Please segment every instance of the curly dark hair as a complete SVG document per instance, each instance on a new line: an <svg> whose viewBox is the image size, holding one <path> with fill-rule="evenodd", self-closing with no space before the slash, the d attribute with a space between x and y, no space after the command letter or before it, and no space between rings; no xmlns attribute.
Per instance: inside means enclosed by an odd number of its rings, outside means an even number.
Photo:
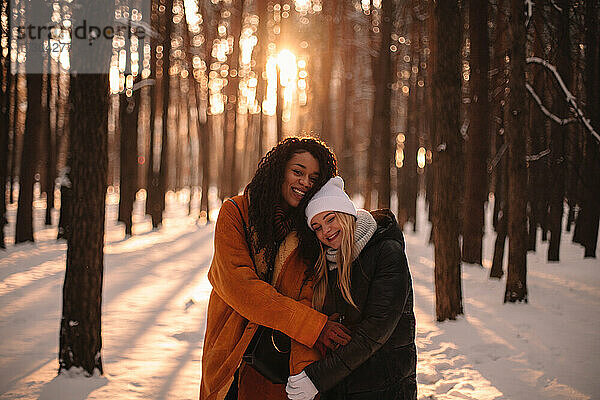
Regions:
<svg viewBox="0 0 600 400"><path fill-rule="evenodd" d="M296 208L292 210L292 216L298 235L301 254L310 265L314 265L319 253L319 243L315 236L306 224L304 214L307 203L318 190L331 178L337 174L337 162L334 154L324 143L314 137L289 137L281 142L267 153L260 161L256 173L247 187L250 202L249 211L249 222L250 230L255 233L253 243L254 251L264 250L264 258L269 268L273 268L274 262L277 252L278 243L275 238L274 225L275 207L283 201L281 189L284 179L287 162L294 154L308 152L318 161L320 170L318 180L306 194Z"/></svg>

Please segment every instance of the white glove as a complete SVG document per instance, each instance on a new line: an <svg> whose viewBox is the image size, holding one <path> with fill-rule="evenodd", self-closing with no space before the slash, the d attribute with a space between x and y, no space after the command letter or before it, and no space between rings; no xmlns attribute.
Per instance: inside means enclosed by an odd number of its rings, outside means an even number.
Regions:
<svg viewBox="0 0 600 400"><path fill-rule="evenodd" d="M304 371L299 374L288 377L288 382L286 386L286 390L289 399L294 400L312 400L318 393L317 389Z"/></svg>

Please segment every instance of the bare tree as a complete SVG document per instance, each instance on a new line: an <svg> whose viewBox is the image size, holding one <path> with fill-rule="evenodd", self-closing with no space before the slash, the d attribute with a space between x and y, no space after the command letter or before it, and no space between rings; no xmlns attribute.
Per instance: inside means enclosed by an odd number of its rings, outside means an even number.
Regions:
<svg viewBox="0 0 600 400"><path fill-rule="evenodd" d="M12 77L11 70L11 47L9 44L5 53L0 54L0 89L1 93L0 104L0 248L5 249L4 227L7 223L6 214L6 185L8 176L9 142L10 116L10 93ZM7 0L2 0L0 13L7 16L7 31L10 32L12 19L11 10L11 2Z"/></svg>
<svg viewBox="0 0 600 400"><path fill-rule="evenodd" d="M82 368L86 374L92 375L95 369L103 373L101 350L101 315L105 203L107 175L108 100L109 88L108 70L112 46L104 42L95 49L95 60L78 53L85 43L72 47L71 56L71 82L70 101L72 114L71 141L71 175L74 200L71 205L73 235L69 235L65 279L63 289L63 306L60 333L59 363L61 371L76 367ZM111 2L95 3L81 1L74 7L73 20L76 24L95 15L105 20L111 19L114 9ZM84 73L88 72L101 71L107 72Z"/></svg>
<svg viewBox="0 0 600 400"><path fill-rule="evenodd" d="M137 150L138 140L138 117L141 97L140 92L134 86L140 79L140 72L135 77L131 76L129 87L126 79L126 86L121 94L119 99L120 147L120 168L119 191L120 195L118 220L125 224L125 235L132 235L132 219L133 207L137 190L138 176ZM128 32L125 36L126 66L126 72L132 67L131 51L131 43ZM137 51L141 51L141 47Z"/></svg>
<svg viewBox="0 0 600 400"><path fill-rule="evenodd" d="M422 51L421 46L420 21L417 16L412 12L408 18L410 46L406 46L409 50L407 54L410 58L404 67L410 71L410 77L407 83L409 90L406 108L406 128L404 134L400 137L403 153L403 158L400 165L397 163L397 174L398 218L399 224L402 228L406 222L413 222L413 232L416 228L416 205L418 186L417 163L418 132L420 123L420 106L419 101L422 89L418 85L418 81L421 77L420 55Z"/></svg>
<svg viewBox="0 0 600 400"><path fill-rule="evenodd" d="M28 57L27 66L27 109L21 159L21 165L19 175L19 192L15 239L15 243L34 241L33 230L33 189L40 133L42 109L42 90L43 74L29 69L34 66L34 60L39 60L39 50L31 37L27 41L26 53ZM27 14L33 13L32 5L27 3Z"/></svg>
<svg viewBox="0 0 600 400"><path fill-rule="evenodd" d="M471 100L468 113L469 123L468 133L465 139L466 152L463 211L462 240L462 260L469 263L482 265L482 241L484 229L484 208L487 197L487 185L486 160L488 151L489 113L488 91L489 87L488 75L489 65L488 16L488 5L486 1L469 1L469 20L471 49L470 54L470 76L469 81L471 92Z"/></svg>
<svg viewBox="0 0 600 400"><path fill-rule="evenodd" d="M590 134L586 133L584 144L583 199L580 212L577 219L576 233L580 238L579 242L585 247L584 257L595 258L598 236L600 209L600 194L598 184L600 180L600 143ZM600 6L597 1L587 1L585 5L585 68L586 110L591 119L591 124L597 131L600 127L600 86L600 40L598 26L598 13Z"/></svg>
<svg viewBox="0 0 600 400"><path fill-rule="evenodd" d="M237 179L237 167L238 159L236 149L236 143L238 132L237 118L239 75L239 49L240 45L239 41L242 21L242 2L238 0L230 2L229 33L233 38L233 49L227 60L228 66L228 73L227 86L225 87L226 101L224 114L223 133L224 141L223 152L224 150L221 176L223 183L223 193L224 197L230 197L236 195L239 189Z"/></svg>
<svg viewBox="0 0 600 400"><path fill-rule="evenodd" d="M199 219L205 219L210 222L210 213L208 197L211 181L212 166L211 164L212 134L214 117L209 111L210 107L209 94L207 88L207 98L205 108L205 117L203 121L199 120L200 134L200 155L202 172L201 199L199 215ZM204 60L207 66L211 65L213 61L212 51L216 33L216 12L212 2L202 2L201 11L203 18L203 31L205 39L204 54ZM196 96L197 104L201 104L202 99L199 84L196 84Z"/></svg>
<svg viewBox="0 0 600 400"><path fill-rule="evenodd" d="M507 0L498 0L492 16L494 31L492 66L493 75L491 95L492 103L490 104L492 132L490 147L493 155L490 160L487 169L491 176L492 185L494 189L494 205L492 222L496 233L492 265L489 277L500 279L504 274L503 267L508 225L508 174L506 149L507 149L505 129L505 110L506 106L508 77L509 72L507 62L507 39L505 35L508 23L507 6Z"/></svg>
<svg viewBox="0 0 600 400"><path fill-rule="evenodd" d="M169 124L171 48L171 40L173 17L173 0L161 1L157 0L153 3L152 24L155 31L160 32L162 42L160 46L158 40L151 40L151 51L153 52L151 62L156 82L151 95L156 102L151 105L151 128L150 155L149 159L146 207L147 211L151 216L153 227L156 228L162 224L163 212L165 208L165 196L168 184ZM156 136L158 132L155 125L156 121L156 112L160 112L161 117L161 133L160 146L156 146ZM159 46L162 50L158 55Z"/></svg>
<svg viewBox="0 0 600 400"><path fill-rule="evenodd" d="M393 74L391 50L390 51L392 30L395 11L395 5L394 0L383 0L381 10L380 45L373 72L375 87L375 100L373 106L374 111L371 132L371 143L370 150L375 152L372 156L376 154L379 176L377 187L378 208L389 208L391 192L390 185L390 174L391 162L394 151L391 128L391 86L394 80Z"/></svg>
<svg viewBox="0 0 600 400"><path fill-rule="evenodd" d="M328 142L331 140L333 133L333 126L330 100L331 88L331 83L334 57L336 22L336 17L335 13L336 9L342 2L336 2L330 1L324 3L321 17L323 24L323 38L321 46L321 52L322 56L320 62L322 68L319 74L321 78L318 90L319 90L320 114L321 125L319 134L322 139Z"/></svg>
<svg viewBox="0 0 600 400"><path fill-rule="evenodd" d="M156 228L162 220L162 209L159 199L160 195L159 166L157 161L160 154L156 146L157 138L157 114L160 96L159 77L157 72L158 66L158 59L157 49L161 42L157 35L153 35L150 39L150 74L149 79L154 83L151 87L149 96L150 100L149 108L150 112L149 134L150 138L147 164L146 195L146 213L151 216L153 228ZM161 22L159 12L160 0L151 0L151 27L153 32L160 33L160 26ZM163 124L167 122L163 118Z"/></svg>
<svg viewBox="0 0 600 400"><path fill-rule="evenodd" d="M463 312L461 276L461 259L459 243L459 195L455 189L458 185L459 175L455 173L453 167L461 152L459 117L461 90L461 69L460 65L461 43L461 20L459 8L450 2L438 2L435 6L434 64L433 81L433 97L439 100L434 102L434 110L433 145L434 149L433 216L433 238L435 249L435 272L436 316L438 321L454 319Z"/></svg>
<svg viewBox="0 0 600 400"><path fill-rule="evenodd" d="M526 271L527 263L527 218L526 214L527 196L527 176L525 135L523 135L523 127L526 127L526 110L523 100L526 96L525 81L525 46L526 36L524 4L519 0L511 0L509 31L511 47L509 88L510 89L506 120L507 124L508 162L508 201L509 205L508 224L509 249L506 288L504 302L527 301Z"/></svg>
<svg viewBox="0 0 600 400"><path fill-rule="evenodd" d="M257 126L257 134L258 159L260 159L267 149L264 149L264 137L265 133L264 120L265 119L262 107L262 102L265 96L267 82L263 75L265 73L268 50L269 39L268 26L267 27L269 14L267 8L268 0L256 0L255 5L259 20L258 19L257 37L258 41L255 52L257 85L256 90L256 97L259 107L259 112L253 117L259 120L253 123Z"/></svg>
<svg viewBox="0 0 600 400"><path fill-rule="evenodd" d="M550 206L549 215L550 241L548 251L548 261L559 261L560 244L562 231L562 225L565 191L565 174L566 170L565 155L565 137L568 133L567 128L558 124L553 124L551 131L550 149L551 153L551 165L550 172L552 175L553 183L551 187ZM568 79L572 74L570 48L571 46L570 40L569 13L571 8L569 0L563 0L559 2L561 9L558 25L558 70L562 77ZM568 115L568 105L562 98L562 92L557 92L554 104L554 115Z"/></svg>

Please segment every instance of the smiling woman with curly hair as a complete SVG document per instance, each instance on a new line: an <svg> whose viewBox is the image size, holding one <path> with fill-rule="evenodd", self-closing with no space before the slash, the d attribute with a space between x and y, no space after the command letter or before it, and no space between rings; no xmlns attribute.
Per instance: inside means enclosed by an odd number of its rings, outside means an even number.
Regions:
<svg viewBox="0 0 600 400"><path fill-rule="evenodd" d="M319 250L318 244L306 226L303 213L307 202L317 190L337 172L335 156L323 143L313 138L300 138L292 137L281 142L263 157L253 178L242 195L224 202L215 226L214 255L208 275L212 289L207 314L207 325L203 349L200 399L286 399L285 385L272 383L242 361L242 357L259 324L285 333L300 350L291 352L290 373L299 373L314 355L308 354L316 341L330 347L348 342L350 338L342 325L328 320L325 315L311 308L313 265ZM299 243L303 250L302 256L298 249ZM302 349L306 349L307 355L303 357Z"/></svg>
<svg viewBox="0 0 600 400"><path fill-rule="evenodd" d="M313 138L302 138L292 137L283 141L266 154L260 162L257 171L246 189L250 194L252 205L249 209L249 225L256 233L256 241L254 245L257 250L264 250L264 256L268 264L272 267L278 243L275 223L283 210L297 224L294 228L298 230L303 254L310 258L310 248L314 250L314 258L318 255L319 247L318 242L313 240L314 236L309 230L305 229L304 210L308 201L314 194L327 180L329 176L335 176L337 169L335 156L323 143ZM273 189L284 185L286 165L291 157L299 154L304 154L308 157L312 156L317 161L320 172L309 180L308 189L296 204L294 199L286 202L285 192L286 188L282 188L282 192ZM299 183L298 188L304 190Z"/></svg>

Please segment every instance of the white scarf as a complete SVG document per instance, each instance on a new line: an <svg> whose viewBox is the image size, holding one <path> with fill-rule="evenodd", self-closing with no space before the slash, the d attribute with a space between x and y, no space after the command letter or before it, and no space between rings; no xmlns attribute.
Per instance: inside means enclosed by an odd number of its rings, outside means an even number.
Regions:
<svg viewBox="0 0 600 400"><path fill-rule="evenodd" d="M362 250L374 234L377 227L377 223L371 214L367 211L363 209L359 209L357 212L357 216L355 232L355 244L353 261L357 258ZM337 257L338 249L327 248L326 253L326 257L329 270L337 269Z"/></svg>

